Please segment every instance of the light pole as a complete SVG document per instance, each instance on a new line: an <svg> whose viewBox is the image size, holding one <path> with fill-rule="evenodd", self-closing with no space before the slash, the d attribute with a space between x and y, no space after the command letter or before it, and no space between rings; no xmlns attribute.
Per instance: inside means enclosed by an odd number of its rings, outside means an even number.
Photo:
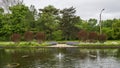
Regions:
<svg viewBox="0 0 120 68"><path fill-rule="evenodd" d="M100 13L100 18L99 22L100 30L100 34L102 34L102 31L101 28L102 30L101 25L101 21L102 23L101 18L102 12L106 9L102 9Z"/></svg>

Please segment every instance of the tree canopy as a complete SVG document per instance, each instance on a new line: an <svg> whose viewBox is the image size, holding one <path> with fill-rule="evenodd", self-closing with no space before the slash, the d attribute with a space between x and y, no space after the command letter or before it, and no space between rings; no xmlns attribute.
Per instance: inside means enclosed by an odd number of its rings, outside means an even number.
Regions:
<svg viewBox="0 0 120 68"><path fill-rule="evenodd" d="M97 32L95 33L99 34L99 26L97 22L97 19L92 18L88 20L84 20L79 17L81 16L77 16L76 13L76 9L73 7L72 7L61 9L56 8L55 6L49 5L41 9L40 7L38 12L34 5L32 5L29 7L23 4L22 5L22 0L21 1L19 0L15 2L12 1L14 0L2 0L5 5L1 5L4 7L0 8L0 40L6 40L4 41L10 40L10 36L15 33L23 35L26 31L30 31L34 33L41 32L46 34L46 39L49 40L77 40L78 34L79 31L84 30L88 32ZM110 19L108 20L103 20L102 23L102 33L106 34L107 35L108 39L112 40L115 39L120 39L120 19ZM8 2L9 4L9 5L7 4ZM8 13L5 12L8 11Z"/></svg>

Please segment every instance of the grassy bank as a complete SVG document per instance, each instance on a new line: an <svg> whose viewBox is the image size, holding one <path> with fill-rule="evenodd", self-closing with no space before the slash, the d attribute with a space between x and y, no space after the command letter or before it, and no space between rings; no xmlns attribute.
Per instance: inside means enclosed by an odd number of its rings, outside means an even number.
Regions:
<svg viewBox="0 0 120 68"><path fill-rule="evenodd" d="M36 46L42 47L52 45L50 43L52 42L47 41L41 44L40 44L35 41L30 42L32 43L22 41L21 43L20 41L18 45L16 42L16 44L13 42L5 42L1 41L0 44L1 47L38 47ZM87 43L76 41L57 41L58 44L66 44L68 42L76 42L78 43L74 45L76 46L85 47L96 46L94 47L99 46L120 46L120 40L109 40L103 43ZM51 43L56 43L54 42L53 42Z"/></svg>
<svg viewBox="0 0 120 68"><path fill-rule="evenodd" d="M39 46L48 46L47 42L42 43L40 44L36 42L22 42L24 41L18 43L10 42L0 42L0 46L4 46L5 47L10 46L13 47L11 46L16 47L26 47Z"/></svg>

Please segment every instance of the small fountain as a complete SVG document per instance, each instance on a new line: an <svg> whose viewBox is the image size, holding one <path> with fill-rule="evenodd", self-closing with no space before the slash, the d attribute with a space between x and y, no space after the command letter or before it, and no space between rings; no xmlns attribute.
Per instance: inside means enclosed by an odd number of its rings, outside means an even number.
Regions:
<svg viewBox="0 0 120 68"><path fill-rule="evenodd" d="M63 64L62 62L63 60L64 55L63 54L59 52L56 56L56 57L58 60L58 67L56 68L62 68Z"/></svg>
<svg viewBox="0 0 120 68"><path fill-rule="evenodd" d="M55 56L58 57L59 59L63 59L61 58L65 56L64 55L60 53L57 55Z"/></svg>

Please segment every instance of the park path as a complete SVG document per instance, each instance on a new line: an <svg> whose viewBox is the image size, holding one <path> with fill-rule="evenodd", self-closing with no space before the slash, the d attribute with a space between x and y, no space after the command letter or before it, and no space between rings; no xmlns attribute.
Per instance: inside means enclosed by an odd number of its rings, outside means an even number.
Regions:
<svg viewBox="0 0 120 68"><path fill-rule="evenodd" d="M50 47L59 47L61 48L64 47L62 48L67 47L79 47L77 46L70 45L64 44L55 44L57 45L47 46Z"/></svg>

